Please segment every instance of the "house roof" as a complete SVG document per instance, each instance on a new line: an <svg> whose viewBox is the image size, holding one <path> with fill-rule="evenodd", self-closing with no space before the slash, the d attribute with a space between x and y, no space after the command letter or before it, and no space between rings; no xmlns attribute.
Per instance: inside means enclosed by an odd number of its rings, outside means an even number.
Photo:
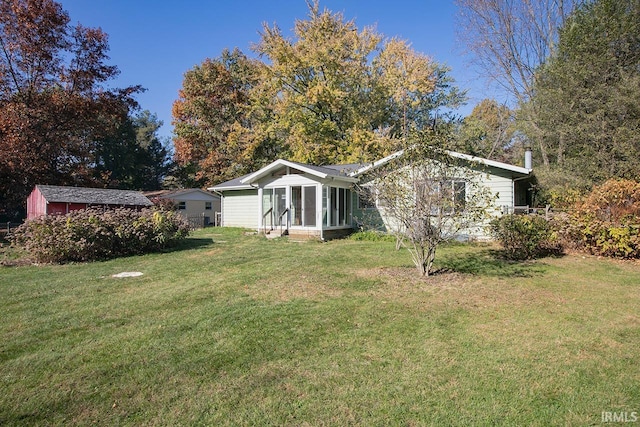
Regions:
<svg viewBox="0 0 640 427"><path fill-rule="evenodd" d="M86 204L107 205L146 206L151 206L154 204L139 191L93 188L40 185L35 186L49 203L53 202L80 203Z"/></svg>
<svg viewBox="0 0 640 427"><path fill-rule="evenodd" d="M290 167L320 178L334 178L350 182L356 182L358 179L351 177L351 172L363 165L359 164L331 165L317 166L279 159L255 172L221 183L209 188L210 191L220 191L249 189L254 188L251 184L270 174L284 166Z"/></svg>
<svg viewBox="0 0 640 427"><path fill-rule="evenodd" d="M221 183L209 188L210 191L220 191L249 189L254 188L252 184L284 166L294 168L319 178L335 178L349 182L358 182L359 176L371 170L386 164L404 155L405 150L400 150L384 158L372 163L367 164L359 163L339 165L333 165L315 166L281 159L277 160L255 172ZM444 153L452 157L474 163L496 168L518 174L524 176L529 176L533 170L505 163L452 151L444 150Z"/></svg>
<svg viewBox="0 0 640 427"><path fill-rule="evenodd" d="M144 192L143 194L148 198L152 198L169 199L186 195L192 193L200 193L209 196L213 197L218 198L219 196L206 191L199 188L189 188L187 189L178 189L160 190Z"/></svg>
<svg viewBox="0 0 640 427"><path fill-rule="evenodd" d="M249 189L254 188L250 184L246 184L242 183L242 180L251 174L247 174L242 176L216 185L212 187L206 188L210 191L217 191L236 190Z"/></svg>
<svg viewBox="0 0 640 427"><path fill-rule="evenodd" d="M251 184L279 169L284 166L293 168L317 177L322 179L327 178L337 178L345 181L352 182L356 181L347 173L339 169L325 166L318 166L305 164L282 159L278 159L270 164L255 172L243 178L241 182L245 184Z"/></svg>
<svg viewBox="0 0 640 427"><path fill-rule="evenodd" d="M483 165L492 167L527 176L531 174L532 170L525 168L501 162L483 158L466 154L448 150L444 150L444 153L451 157ZM351 176L357 177L368 171L384 165L401 156L404 155L405 150L401 150L375 162L362 167L351 173Z"/></svg>

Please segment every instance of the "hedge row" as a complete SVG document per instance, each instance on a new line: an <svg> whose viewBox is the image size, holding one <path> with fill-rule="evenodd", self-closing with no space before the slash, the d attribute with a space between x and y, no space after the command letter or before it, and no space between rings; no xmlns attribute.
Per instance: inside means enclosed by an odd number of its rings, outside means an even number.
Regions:
<svg viewBox="0 0 640 427"><path fill-rule="evenodd" d="M640 258L640 183L630 180L619 179L607 181L600 186L595 187L587 197L575 206L560 233L568 243L572 243L575 247L597 255L624 258Z"/></svg>
<svg viewBox="0 0 640 427"><path fill-rule="evenodd" d="M640 258L640 183L629 180L610 180L599 186L594 187L589 195L575 204L569 213L557 215L549 221L541 217L528 215L522 216L510 215L504 216L494 221L491 227L493 235L503 246L508 257L515 259L535 258L567 248L582 250L597 255L621 258Z"/></svg>
<svg viewBox="0 0 640 427"><path fill-rule="evenodd" d="M154 209L133 210L121 208L111 210L91 209L75 211L65 215L44 216L29 220L15 230L13 234L13 243L24 248L36 261L59 263L74 261L91 261L159 251L176 244L180 240L186 238L189 232L188 223L177 212Z"/></svg>

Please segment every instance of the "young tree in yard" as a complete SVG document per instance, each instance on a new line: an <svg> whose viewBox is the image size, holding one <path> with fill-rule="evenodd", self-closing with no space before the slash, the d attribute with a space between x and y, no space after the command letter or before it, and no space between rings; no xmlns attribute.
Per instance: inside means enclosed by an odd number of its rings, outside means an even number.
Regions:
<svg viewBox="0 0 640 427"><path fill-rule="evenodd" d="M492 193L481 183L482 171L475 172L465 164L448 155L445 150L416 145L404 151L402 155L391 161L385 166L374 168L367 173L366 191L361 193L363 197L369 197L373 204L377 203L393 234L397 237L399 244L407 248L420 275L427 276L431 273L438 245L444 242L455 238L462 232L468 232L485 224L488 218L488 210L493 199Z"/></svg>
<svg viewBox="0 0 640 427"><path fill-rule="evenodd" d="M44 182L50 184L100 184L101 180L95 177L92 169L95 164L96 140L110 136L127 118L130 110L137 105L131 96L142 89L138 86L121 89L108 89L103 85L118 74L117 67L106 65L108 46L106 34L99 29L87 28L79 24L73 27L69 24L70 18L59 3L52 0L1 0L0 5L0 208L7 216L16 213L35 184Z"/></svg>

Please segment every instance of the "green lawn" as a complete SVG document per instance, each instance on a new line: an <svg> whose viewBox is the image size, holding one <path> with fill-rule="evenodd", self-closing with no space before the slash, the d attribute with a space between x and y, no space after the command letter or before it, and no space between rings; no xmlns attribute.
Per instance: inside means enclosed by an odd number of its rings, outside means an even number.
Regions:
<svg viewBox="0 0 640 427"><path fill-rule="evenodd" d="M178 251L88 264L0 267L0 425L539 425L600 425L603 412L640 412L640 264L573 255L524 263L502 262L491 247L458 245L444 248L437 255L438 275L425 279L416 276L407 251L395 252L393 243L344 241L298 243L244 235L240 229L209 229L197 232ZM110 276L123 271L141 271L142 277L117 279Z"/></svg>

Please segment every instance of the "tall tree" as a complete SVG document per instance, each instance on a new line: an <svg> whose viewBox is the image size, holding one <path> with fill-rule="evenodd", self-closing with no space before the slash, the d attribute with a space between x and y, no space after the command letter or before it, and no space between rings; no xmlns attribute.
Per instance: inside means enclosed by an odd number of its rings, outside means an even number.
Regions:
<svg viewBox="0 0 640 427"><path fill-rule="evenodd" d="M120 125L117 130L106 138L97 141L96 157L94 173L97 179L105 183L108 187L115 188L146 190L153 190L161 188L164 178L169 172L171 168L171 154L167 147L167 142L162 142L157 133L162 124L156 115L145 110L129 118Z"/></svg>
<svg viewBox="0 0 640 427"><path fill-rule="evenodd" d="M77 184L96 183L92 170L97 140L115 131L136 105L132 95L142 89L138 86L118 89L107 89L104 84L118 74L117 67L106 64L108 47L107 35L99 29L88 28L81 25L71 26L69 17L60 4L52 0L1 0L0 5L0 209L7 214L19 210L31 189L36 183L45 182L49 184Z"/></svg>
<svg viewBox="0 0 640 427"><path fill-rule="evenodd" d="M536 76L534 96L526 107L534 111L539 119L538 136L545 143L554 163L563 169L589 182L600 182L613 177L640 179L640 0L596 0L580 7L561 30L558 49L545 65L541 67Z"/></svg>
<svg viewBox="0 0 640 427"><path fill-rule="evenodd" d="M470 115L465 118L459 130L457 144L463 152L482 157L501 161L514 162L510 155L511 146L515 132L515 116L513 111L505 105L501 105L491 99L484 99L474 107Z"/></svg>
<svg viewBox="0 0 640 427"><path fill-rule="evenodd" d="M305 20L296 20L294 28L295 40L288 40L277 26L270 27L265 24L255 50L269 62L261 82L263 94L267 96L273 106L274 116L270 126L276 134L281 136L293 160L321 164L355 160L368 160L366 154L373 150L380 151L379 147L367 147L373 140L373 131L387 124L385 111L381 108L387 95L373 73L368 58L374 54L383 37L371 28L359 30L353 21L346 21L341 14L328 11L320 11L318 3L309 4L309 17Z"/></svg>
<svg viewBox="0 0 640 427"><path fill-rule="evenodd" d="M458 33L484 76L504 90L511 97L511 101L521 105L527 102L534 93L534 72L541 66L554 50L558 36L558 31L576 5L580 4L582 0L456 0L459 10ZM528 110L521 118L531 127L537 127L537 118L531 115L534 111ZM539 139L538 146L541 157L545 165L549 165L549 158L545 147Z"/></svg>
<svg viewBox="0 0 640 427"><path fill-rule="evenodd" d="M158 135L158 131L164 123L155 115L146 110L133 117L133 126L135 130L135 138L138 149L137 163L139 171L137 184L128 188L137 188L143 190L151 190L160 189L163 185L165 178L174 166L172 163L172 153L170 149L170 142L167 137L163 139Z"/></svg>
<svg viewBox="0 0 640 427"><path fill-rule="evenodd" d="M385 40L384 36L368 26L359 31L354 21L346 21L342 14L320 9L318 2L309 3L309 19L295 21L293 40L286 38L278 27L264 26L256 51L268 61L260 86L272 105L273 116L269 124L274 133L280 137L294 160L318 164L371 161L396 150L408 137L432 127L437 109L455 106L465 97L453 85L446 68L410 48L408 42L397 39Z"/></svg>
<svg viewBox="0 0 640 427"><path fill-rule="evenodd" d="M257 153L269 156L269 138L255 132L254 122L261 119L260 115L262 110L250 102L252 88L256 85L260 63L249 59L237 48L231 52L225 49L219 58L206 60L185 73L182 87L179 92L179 98L174 102L173 112L175 159L184 170L193 169L192 181L197 185L205 185L231 178L251 167Z"/></svg>

